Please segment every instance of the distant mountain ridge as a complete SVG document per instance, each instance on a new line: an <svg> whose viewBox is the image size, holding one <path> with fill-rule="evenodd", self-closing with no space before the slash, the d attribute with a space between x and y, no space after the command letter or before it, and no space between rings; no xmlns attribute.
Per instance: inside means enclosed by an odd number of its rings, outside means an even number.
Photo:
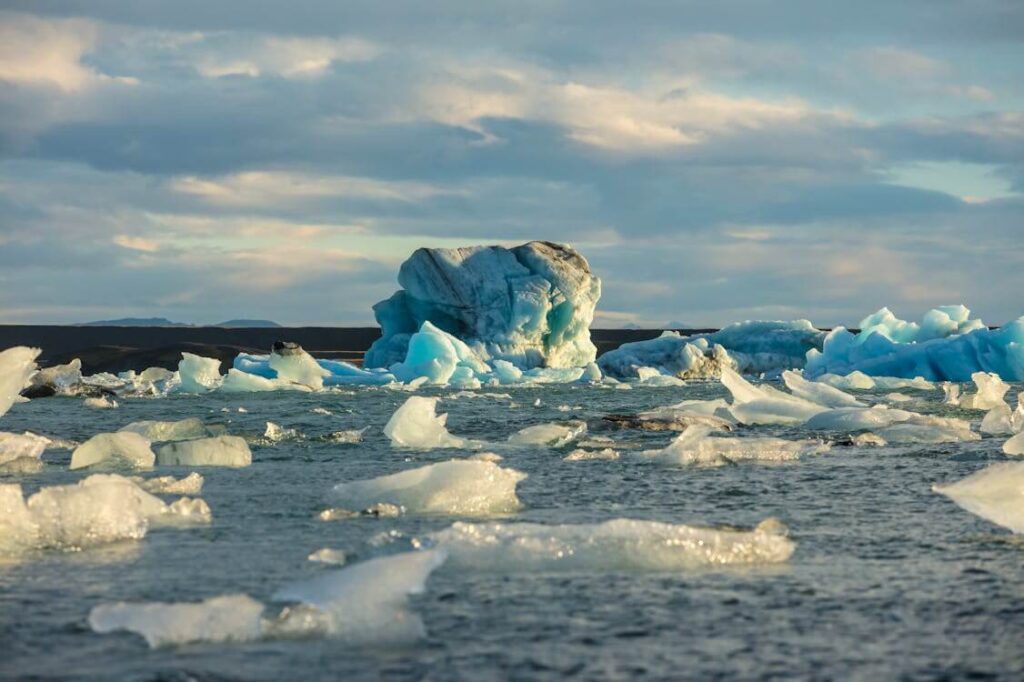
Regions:
<svg viewBox="0 0 1024 682"><path fill-rule="evenodd" d="M92 321L73 325L88 327L104 326L121 327L212 327L235 328L279 328L283 326L273 321L258 319L234 319L210 325L198 325L172 321L166 318L136 318L131 317L109 320Z"/></svg>

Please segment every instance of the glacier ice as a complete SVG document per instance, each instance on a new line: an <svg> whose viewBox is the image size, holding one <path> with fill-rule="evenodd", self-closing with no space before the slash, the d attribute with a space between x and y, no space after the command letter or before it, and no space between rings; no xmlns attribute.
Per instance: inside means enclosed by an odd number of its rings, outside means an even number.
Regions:
<svg viewBox="0 0 1024 682"><path fill-rule="evenodd" d="M805 423L805 427L812 430L820 430L842 432L850 432L883 428L899 422L904 422L914 417L914 413L881 405L877 405L870 408L861 407L845 408L836 408L814 415Z"/></svg>
<svg viewBox="0 0 1024 682"><path fill-rule="evenodd" d="M420 377L426 377L429 384L444 385L451 383L465 383L480 374L486 374L490 369L469 346L456 337L443 331L429 321L423 322L419 330L411 335L408 342L405 359L401 362L391 365L389 369L399 381L411 381ZM464 370L461 381L451 381L460 369Z"/></svg>
<svg viewBox="0 0 1024 682"><path fill-rule="evenodd" d="M794 441L770 437L719 437L711 436L712 429L705 426L690 426L664 448L639 452L640 457L662 464L674 466L699 465L718 465L743 461L792 461L807 455L820 454L829 450L828 444L814 440L802 440Z"/></svg>
<svg viewBox="0 0 1024 682"><path fill-rule="evenodd" d="M1009 529L1016 533L1024 533L1024 462L1004 462L991 465L954 483L933 486L933 490L948 497L964 509L991 522Z"/></svg>
<svg viewBox="0 0 1024 682"><path fill-rule="evenodd" d="M849 390L870 390L876 387L876 383L874 379L860 371L855 370L844 376L828 373L819 375L815 379L816 382L827 384L838 389Z"/></svg>
<svg viewBox="0 0 1024 682"><path fill-rule="evenodd" d="M618 451L611 448L606 448L594 450L578 448L573 450L563 458L563 461L593 461L598 460L611 461L618 460L620 456Z"/></svg>
<svg viewBox="0 0 1024 682"><path fill-rule="evenodd" d="M107 396L101 396L97 397L91 397L84 399L83 404L86 407L97 409L110 409L118 407L118 403Z"/></svg>
<svg viewBox="0 0 1024 682"><path fill-rule="evenodd" d="M152 648L169 645L196 642L238 642L258 639L262 631L263 604L244 594L234 594L214 597L198 603L119 603L98 605L91 610L88 620L93 631L102 634L120 630L125 630L141 634Z"/></svg>
<svg viewBox="0 0 1024 682"><path fill-rule="evenodd" d="M717 529L630 519L614 519L603 523L571 525L547 525L532 523L475 523L457 522L447 529L427 535L428 542L447 553L454 568L504 572L545 571L676 571L718 566L787 562L796 546L787 536L784 526L773 519L766 520L752 530Z"/></svg>
<svg viewBox="0 0 1024 682"><path fill-rule="evenodd" d="M143 538L152 525L178 525L192 521L209 522L209 511L201 500L190 501L186 504L167 505L126 478L111 474L97 474L86 478L76 484L45 487L24 500L20 485L0 485L0 555L16 556L35 549L77 550L122 540L135 540ZM196 508L193 502L202 503L200 509L205 508L205 516L198 519L186 518L194 515Z"/></svg>
<svg viewBox="0 0 1024 682"><path fill-rule="evenodd" d="M180 383L177 387L179 391L187 393L204 393L214 390L220 386L222 379L220 372L220 360L213 358L207 358L183 351L178 368Z"/></svg>
<svg viewBox="0 0 1024 682"><path fill-rule="evenodd" d="M312 562L343 566L347 561L347 554L342 550L324 547L309 554L307 560Z"/></svg>
<svg viewBox="0 0 1024 682"><path fill-rule="evenodd" d="M955 406L959 406L961 399L961 385L948 382L943 382L941 385L944 395L943 402L944 405Z"/></svg>
<svg viewBox="0 0 1024 682"><path fill-rule="evenodd" d="M1003 444L1002 449L1005 454L1013 456L1019 456L1024 455L1024 432L1021 432L1010 438Z"/></svg>
<svg viewBox="0 0 1024 682"><path fill-rule="evenodd" d="M406 361L411 337L426 322L464 341L483 362L505 359L521 369L540 367L582 367L594 361L597 350L590 340L589 328L601 290L600 280L592 274L586 260L569 246L536 241L509 249L498 246L416 250L401 266L398 278L401 289L388 299L373 306L383 336L371 347L364 360L367 367L386 367Z"/></svg>
<svg viewBox="0 0 1024 682"><path fill-rule="evenodd" d="M264 392L282 390L311 390L303 385L284 381L276 378L266 378L257 374L251 374L232 367L228 372L220 386L219 391L229 393Z"/></svg>
<svg viewBox="0 0 1024 682"><path fill-rule="evenodd" d="M372 479L341 483L333 487L332 500L351 509L364 509L381 502L396 505L413 514L442 514L475 516L510 513L518 510L521 506L516 494L516 485L526 478L526 474L513 469L503 468L491 462L474 460L451 460Z"/></svg>
<svg viewBox="0 0 1024 682"><path fill-rule="evenodd" d="M908 420L875 430L874 433L890 443L942 443L980 440L981 436L971 430L970 423L964 420L915 414Z"/></svg>
<svg viewBox="0 0 1024 682"><path fill-rule="evenodd" d="M50 442L48 438L28 432L21 434L0 432L0 464L5 464L23 458L38 460Z"/></svg>
<svg viewBox="0 0 1024 682"><path fill-rule="evenodd" d="M314 390L322 389L324 382L324 378L332 374L328 370L322 367L303 349L297 344L289 342L276 342L273 346L268 362L269 367L275 371L278 379Z"/></svg>
<svg viewBox="0 0 1024 682"><path fill-rule="evenodd" d="M100 464L116 466L127 466L135 468L151 468L156 460L149 440L138 433L127 431L122 432L97 434L79 446L73 451L70 464L72 470L93 466Z"/></svg>
<svg viewBox="0 0 1024 682"><path fill-rule="evenodd" d="M222 425L207 425L200 418L193 417L177 421L161 421L149 420L133 422L121 428L119 432L131 432L139 434L153 442L157 442L187 440L212 436L221 435L226 431Z"/></svg>
<svg viewBox="0 0 1024 682"><path fill-rule="evenodd" d="M587 429L586 423L581 421L574 421L567 423L550 423L533 425L520 430L508 437L508 442L514 445L525 446L531 445L558 448L568 444L585 433Z"/></svg>
<svg viewBox="0 0 1024 682"><path fill-rule="evenodd" d="M198 466L247 467L253 462L249 446L242 437L223 435L208 438L171 442L161 446L156 451L156 463L161 466Z"/></svg>
<svg viewBox="0 0 1024 682"><path fill-rule="evenodd" d="M685 379L719 377L724 367L747 374L802 367L808 350L821 348L825 333L816 329L807 319L788 322L750 321L732 324L714 333L682 336L678 332L668 331L654 339L623 344L618 348L603 354L598 360L599 367L607 375L619 378L635 377L641 367L656 367L661 373Z"/></svg>
<svg viewBox="0 0 1024 682"><path fill-rule="evenodd" d="M864 406L861 401L837 388L826 384L809 381L796 372L787 370L782 373L783 381L793 395L816 404L831 408Z"/></svg>
<svg viewBox="0 0 1024 682"><path fill-rule="evenodd" d="M826 373L845 374L857 370L872 376L911 377L919 376L931 381L965 381L975 372L990 372L1008 380L1024 380L1024 317L994 330L988 328L979 320L969 318L969 310L963 306L945 306L929 311L920 324L899 320L886 308L860 321L860 331L855 335L841 326L827 334L821 351L813 350L808 352L805 374L810 379Z"/></svg>
<svg viewBox="0 0 1024 682"><path fill-rule="evenodd" d="M399 447L423 449L442 448L468 448L479 447L479 442L455 436L446 430L447 414L436 414L436 408L439 398L431 397L413 396L397 409L384 427L384 433L390 440L393 447Z"/></svg>
<svg viewBox="0 0 1024 682"><path fill-rule="evenodd" d="M830 409L822 405L783 392L766 385L755 386L744 379L736 372L728 368L723 368L721 379L722 383L732 394L733 402L729 409L731 414L741 423L757 425L778 424L788 424L793 425L806 422L813 416Z"/></svg>
<svg viewBox="0 0 1024 682"><path fill-rule="evenodd" d="M284 441L292 441L301 439L303 436L296 428L285 428L275 422L267 421L263 436L264 440L270 443L276 443Z"/></svg>
<svg viewBox="0 0 1024 682"><path fill-rule="evenodd" d="M131 481L147 492L157 494L197 495L201 493L204 481L203 476L195 471L180 479L176 479L172 476L159 476L147 479L140 477L129 477Z"/></svg>
<svg viewBox="0 0 1024 682"><path fill-rule="evenodd" d="M76 358L65 364L42 368L31 377L30 385L34 388L48 387L58 394L69 394L82 383L83 376L81 370L82 363L80 359Z"/></svg>
<svg viewBox="0 0 1024 682"><path fill-rule="evenodd" d="M41 352L41 349L19 346L6 349L0 353L0 417L7 413L13 404L20 399L20 393L29 384L30 378L36 369L35 360Z"/></svg>
<svg viewBox="0 0 1024 682"><path fill-rule="evenodd" d="M1002 380L998 374L983 372L975 372L970 376L976 387L975 393L961 397L959 404L962 409L989 410L1004 403L1004 397L1010 387Z"/></svg>

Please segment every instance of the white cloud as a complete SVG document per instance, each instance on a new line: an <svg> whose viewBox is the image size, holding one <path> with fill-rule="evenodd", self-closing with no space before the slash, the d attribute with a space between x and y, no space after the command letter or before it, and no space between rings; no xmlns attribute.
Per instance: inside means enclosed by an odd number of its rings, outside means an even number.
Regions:
<svg viewBox="0 0 1024 682"><path fill-rule="evenodd" d="M211 78L239 75L253 77L271 74L288 78L310 78L323 75L334 62L356 62L372 60L382 52L381 47L369 41L354 37L324 38L305 38L286 36L263 36L249 37L230 34L213 34L188 46L189 56L199 74Z"/></svg>

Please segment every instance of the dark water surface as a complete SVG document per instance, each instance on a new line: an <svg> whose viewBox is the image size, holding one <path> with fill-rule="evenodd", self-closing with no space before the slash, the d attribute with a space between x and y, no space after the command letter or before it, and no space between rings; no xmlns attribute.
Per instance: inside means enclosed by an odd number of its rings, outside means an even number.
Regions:
<svg viewBox="0 0 1024 682"><path fill-rule="evenodd" d="M798 549L786 565L670 573L481 573L443 566L430 577L426 593L412 599L429 632L426 640L409 647L357 647L331 640L264 641L242 644L200 644L152 650L136 634L94 634L85 620L92 606L111 601L193 601L240 591L266 602L279 586L332 568L307 561L307 555L323 546L345 550L354 561L410 549L410 539L452 524L452 517L368 518L324 523L316 518L333 483L378 476L466 454L458 451L403 452L391 449L380 429L408 393L381 389L360 389L347 393L180 396L156 400L125 400L117 410L90 410L74 399L53 398L15 406L0 427L80 440L139 419L175 420L195 415L226 424L235 435L260 435L267 420L302 431L307 439L253 447L254 465L245 469L205 468L203 496L213 510L213 525L189 530L157 529L136 543L70 554L51 553L30 562L0 566L0 675L9 679L259 679L618 679L638 677L657 679L1024 679L1024 541L968 513L929 489L933 483L958 479L1003 458L1000 438L962 444L869 448L835 447L830 453L787 464L747 464L715 468L668 468L639 461L625 449L619 461L562 462L567 450L536 449L507 454L503 464L529 473L517 490L526 509L509 519L548 523L589 523L624 517L692 524L752 526L771 515L788 524ZM530 424L600 415L724 395L718 383L624 391L579 386L509 389L516 406L501 398L443 400L452 433L494 441ZM43 485L75 482L86 474L67 471L68 451L48 451L42 474L0 478L0 482L22 482L27 495ZM320 434L371 425L363 444L343 445L315 441ZM608 436L652 448L668 442L669 434L616 431ZM959 413L937 406L941 392L911 393L933 402L905 408L980 419L981 413ZM741 430L747 434L807 437L797 429L761 428ZM192 469L171 467L153 473L183 476ZM331 417L310 412L317 405L335 412Z"/></svg>

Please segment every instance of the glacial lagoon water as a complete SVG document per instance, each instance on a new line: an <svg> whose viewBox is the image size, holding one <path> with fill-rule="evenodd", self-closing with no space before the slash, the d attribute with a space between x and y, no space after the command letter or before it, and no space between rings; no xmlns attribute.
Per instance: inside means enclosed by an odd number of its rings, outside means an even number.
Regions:
<svg viewBox="0 0 1024 682"><path fill-rule="evenodd" d="M335 639L309 638L197 644L151 649L133 633L98 634L89 627L87 615L98 604L122 601L193 602L223 594L244 593L266 603L280 586L335 568L306 558L323 547L343 550L351 563L412 549L424 537L460 519L442 516L363 517L329 522L318 518L335 483L377 477L471 453L458 450L395 450L380 430L409 392L364 386L341 392L181 395L158 399L124 399L118 409L90 409L74 398L48 398L17 405L3 418L3 430L35 432L79 441L137 420L202 417L252 441L253 465L244 469L203 468L203 496L213 511L212 525L185 530L154 528L143 540L73 553L47 552L0 568L0 677L15 679L561 679L745 679L762 677L836 679L1020 679L1024 670L1024 540L959 508L930 489L934 483L956 480L1005 458L1000 437L964 443L875 447L834 446L830 452L784 463L677 469L639 460L635 449L662 447L674 434L602 427L600 416L728 395L718 382L624 390L576 385L497 389L511 397L456 397L452 390L424 389L418 395L440 395L452 434L495 442L528 425L581 418L622 445L617 461L562 461L573 446L508 450L502 464L529 474L517 487L524 509L497 521L560 524L627 518L699 525L751 527L772 516L787 525L797 550L785 564L663 572L579 568L571 571L484 571L448 564L437 569L410 605L426 626L426 638L411 644L348 645ZM80 480L85 474L67 470L70 452L50 450L41 473L2 477L1 482L21 482L26 491ZM983 414L941 406L941 391L905 391L919 402L898 405L916 411L980 420ZM260 442L267 420L300 431L303 439ZM740 428L739 435L817 437L797 427ZM339 444L321 440L329 432L370 426L361 444ZM187 475L191 467L160 467L149 475Z"/></svg>

